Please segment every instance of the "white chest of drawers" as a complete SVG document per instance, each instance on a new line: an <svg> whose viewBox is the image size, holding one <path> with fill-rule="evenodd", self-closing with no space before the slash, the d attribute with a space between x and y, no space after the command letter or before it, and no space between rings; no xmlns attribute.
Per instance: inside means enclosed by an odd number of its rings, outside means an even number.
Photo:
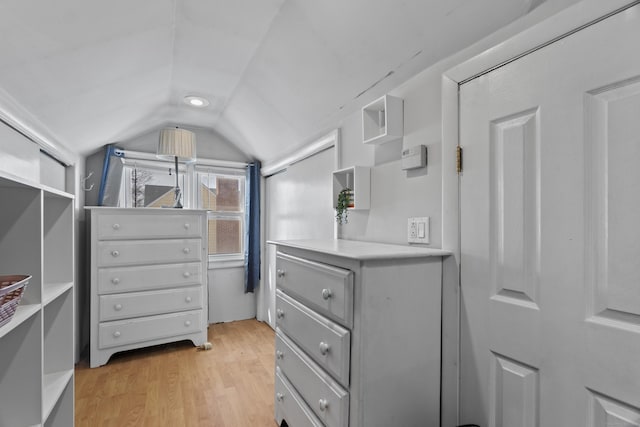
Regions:
<svg viewBox="0 0 640 427"><path fill-rule="evenodd" d="M194 210L156 209L88 208L87 228L90 239L90 367L103 366L115 352L181 340L190 340L197 346L207 341L207 226L206 211Z"/></svg>
<svg viewBox="0 0 640 427"><path fill-rule="evenodd" d="M272 241L277 247L275 419L281 426L284 420L289 427L320 426L337 427L440 426L441 293L441 258L449 253L440 250L341 240Z"/></svg>

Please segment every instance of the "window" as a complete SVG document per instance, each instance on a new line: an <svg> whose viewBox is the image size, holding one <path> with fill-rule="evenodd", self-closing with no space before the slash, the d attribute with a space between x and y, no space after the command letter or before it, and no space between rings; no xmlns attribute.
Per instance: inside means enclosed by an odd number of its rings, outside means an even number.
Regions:
<svg viewBox="0 0 640 427"><path fill-rule="evenodd" d="M135 162L126 162L123 167L119 206L122 207L156 207L160 208L174 205L175 195L175 173L173 169L161 162L145 161L137 161ZM180 187L183 192L183 205L185 202L184 194L185 184L185 177L184 170L180 167L179 183Z"/></svg>
<svg viewBox="0 0 640 427"><path fill-rule="evenodd" d="M196 172L196 182L197 204L198 208L209 210L208 218L209 224L209 260L238 259L244 258L245 196L245 178L244 171L235 173L227 171L208 170Z"/></svg>
<svg viewBox="0 0 640 427"><path fill-rule="evenodd" d="M182 202L185 207L208 210L208 227L209 231L208 244L209 261L239 261L244 259L245 201L245 169L228 169L199 166L184 168L184 165L179 165L179 185L182 191ZM120 185L118 207L153 207L158 208L174 206L175 172L171 164L159 161L123 159L122 179Z"/></svg>

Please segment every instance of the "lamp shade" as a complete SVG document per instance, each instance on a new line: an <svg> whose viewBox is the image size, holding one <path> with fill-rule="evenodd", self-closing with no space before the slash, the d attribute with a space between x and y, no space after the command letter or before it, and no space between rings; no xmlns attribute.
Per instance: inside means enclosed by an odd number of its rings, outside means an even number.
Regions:
<svg viewBox="0 0 640 427"><path fill-rule="evenodd" d="M157 157L163 159L172 160L176 157L180 160L188 162L196 160L196 139L194 133L185 129L177 128L166 128L161 130L157 150Z"/></svg>

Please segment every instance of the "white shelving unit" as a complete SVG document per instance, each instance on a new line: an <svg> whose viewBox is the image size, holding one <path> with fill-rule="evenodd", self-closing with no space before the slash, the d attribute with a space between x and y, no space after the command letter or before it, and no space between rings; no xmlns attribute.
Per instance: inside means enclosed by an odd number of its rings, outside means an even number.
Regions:
<svg viewBox="0 0 640 427"><path fill-rule="evenodd" d="M385 95L362 108L362 118L363 140L363 144L381 144L402 138L404 130L403 127L403 100L389 95Z"/></svg>
<svg viewBox="0 0 640 427"><path fill-rule="evenodd" d="M0 328L0 425L15 426L37 425L66 427L74 425L74 195L0 172L0 198L2 205L0 212L0 275L27 274L32 276L14 316L10 322Z"/></svg>
<svg viewBox="0 0 640 427"><path fill-rule="evenodd" d="M350 167L341 169L333 172L333 206L336 206L338 194L344 189L349 188L353 191L352 200L353 204L349 206L349 209L370 209L370 168L363 166L352 166Z"/></svg>

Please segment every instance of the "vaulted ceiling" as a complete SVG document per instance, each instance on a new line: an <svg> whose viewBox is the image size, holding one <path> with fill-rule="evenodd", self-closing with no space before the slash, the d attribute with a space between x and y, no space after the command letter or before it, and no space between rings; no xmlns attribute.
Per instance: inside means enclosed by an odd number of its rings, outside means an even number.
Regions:
<svg viewBox="0 0 640 427"><path fill-rule="evenodd" d="M532 10L541 0L117 0L103 1L71 0L0 0L0 98L2 105L71 150L84 155L107 143L129 140L157 128L172 125L212 129L250 157L269 161L318 136L386 89L391 89L415 74ZM186 95L203 95L211 104L198 110L182 102Z"/></svg>

